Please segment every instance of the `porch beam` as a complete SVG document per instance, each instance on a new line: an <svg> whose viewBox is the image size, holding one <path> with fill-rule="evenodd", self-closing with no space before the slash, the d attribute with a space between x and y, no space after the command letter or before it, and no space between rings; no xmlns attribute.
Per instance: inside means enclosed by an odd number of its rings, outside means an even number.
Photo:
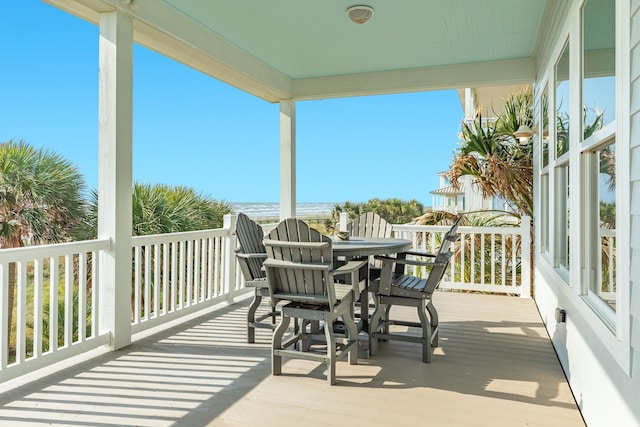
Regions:
<svg viewBox="0 0 640 427"><path fill-rule="evenodd" d="M535 75L535 65L532 58L520 58L520 59L440 66L339 76L302 79L293 81L293 98L300 100L366 95L475 87L527 84L533 83Z"/></svg>
<svg viewBox="0 0 640 427"><path fill-rule="evenodd" d="M100 333L109 332L111 336L109 347L114 350L131 344L131 319L130 315L132 224L132 90L133 68L133 19L128 15L117 11L100 14L99 69L99 147L98 178L98 237L105 237L111 240L110 250L101 253L98 286L101 306L99 322Z"/></svg>
<svg viewBox="0 0 640 427"><path fill-rule="evenodd" d="M290 100L280 101L280 219L292 218L296 216L296 128L295 101Z"/></svg>

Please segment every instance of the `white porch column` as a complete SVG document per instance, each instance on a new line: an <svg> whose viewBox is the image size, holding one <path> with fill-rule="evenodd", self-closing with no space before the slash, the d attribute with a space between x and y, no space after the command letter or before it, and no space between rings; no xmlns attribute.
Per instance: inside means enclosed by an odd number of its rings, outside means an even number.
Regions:
<svg viewBox="0 0 640 427"><path fill-rule="evenodd" d="M99 144L98 185L98 236L111 238L111 250L100 256L99 285L100 310L99 327L101 332L107 331L111 333L110 347L115 350L128 345L131 341L130 299L132 282L131 264L132 230L132 127L133 23L132 18L120 12L108 12L100 15L99 68Z"/></svg>
<svg viewBox="0 0 640 427"><path fill-rule="evenodd" d="M295 100L280 101L280 219L291 218L296 216L296 139Z"/></svg>

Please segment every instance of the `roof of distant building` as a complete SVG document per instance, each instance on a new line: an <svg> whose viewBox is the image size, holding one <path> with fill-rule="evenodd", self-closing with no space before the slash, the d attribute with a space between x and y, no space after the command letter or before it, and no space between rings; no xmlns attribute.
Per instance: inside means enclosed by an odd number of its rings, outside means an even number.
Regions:
<svg viewBox="0 0 640 427"><path fill-rule="evenodd" d="M430 194L439 195L449 195L464 194L464 192L460 186L451 185L449 186L443 187L436 190L431 191Z"/></svg>

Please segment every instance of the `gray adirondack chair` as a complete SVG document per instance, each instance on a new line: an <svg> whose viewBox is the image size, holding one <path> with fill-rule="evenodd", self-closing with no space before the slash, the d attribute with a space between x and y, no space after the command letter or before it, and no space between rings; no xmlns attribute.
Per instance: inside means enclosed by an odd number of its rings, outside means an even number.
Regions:
<svg viewBox="0 0 640 427"><path fill-rule="evenodd" d="M357 217L346 226L350 236L369 237L375 237L388 238L392 237L392 225L379 215L373 212L366 212ZM369 261L369 280L374 280L379 277L380 270L382 266L382 262L371 257Z"/></svg>
<svg viewBox="0 0 640 427"><path fill-rule="evenodd" d="M357 363L357 352L358 334L353 315L354 291L351 285L335 283L334 275L349 274L363 266L366 261L352 262L334 270L332 243L329 238L310 228L302 221L294 219L286 219L268 234L263 241L269 257L264 261L264 265L273 305L285 302L281 307L282 318L273 335L272 348L272 373L279 376L282 371L282 356L315 360L327 364L327 379L332 386L336 381L335 365L337 360L347 355L350 364ZM326 354L311 351L308 343L312 342L317 331L306 326L313 324L324 323L324 336L323 345L326 345ZM291 319L302 320L302 327L295 329L293 335L283 340ZM345 334L336 333L336 324L339 319L344 323Z"/></svg>
<svg viewBox="0 0 640 427"><path fill-rule="evenodd" d="M453 253L450 249L452 244L458 240L457 229L462 217L460 216L444 236L438 251L434 254L411 251L397 254L397 257L381 256L375 257L383 263L380 277L375 290L376 308L372 316L370 324L370 355L375 356L378 350L378 340L398 340L421 343L423 355L422 359L424 363L431 363L432 347L438 347L438 334L439 320L437 311L432 300L433 293L442 279ZM419 322L392 320L390 316L390 310L393 305L415 307L419 318ZM421 336L413 336L406 334L389 332L389 325L396 325L421 328L422 332ZM404 269L405 265L412 265L430 269L428 276L423 278L405 274ZM417 259L406 259L407 254L432 260L424 261Z"/></svg>
<svg viewBox="0 0 640 427"><path fill-rule="evenodd" d="M357 217L346 226L351 236L374 237L392 237L392 226L384 218L373 212L366 212Z"/></svg>
<svg viewBox="0 0 640 427"><path fill-rule="evenodd" d="M245 214L239 213L237 219L235 232L239 243L236 254L245 282L245 287L254 287L254 296L247 313L247 343L255 343L255 328L262 328L275 329L276 319L279 313L274 304L270 307L270 311L257 317L256 314L263 298L269 296L269 290L266 279L266 274L263 268L263 263L267 256L266 250L262 242L264 234L262 228ZM265 322L266 318L271 321Z"/></svg>
<svg viewBox="0 0 640 427"><path fill-rule="evenodd" d="M379 215L373 212L365 212L347 224L347 230L351 237L373 237L388 238L392 237L392 225ZM373 281L379 278L382 265L382 262L371 256L363 259L368 259L368 265L359 272L359 280L366 280L367 286ZM365 305L362 304L364 298L368 298L369 293L366 291L356 298L360 303L360 313L355 314L368 320L369 308L369 304Z"/></svg>

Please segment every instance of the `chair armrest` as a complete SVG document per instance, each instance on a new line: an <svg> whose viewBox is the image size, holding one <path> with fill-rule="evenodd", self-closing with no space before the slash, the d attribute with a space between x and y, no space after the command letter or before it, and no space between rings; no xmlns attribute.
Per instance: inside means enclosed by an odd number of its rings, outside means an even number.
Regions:
<svg viewBox="0 0 640 427"><path fill-rule="evenodd" d="M424 266L428 266L432 267L434 266L441 265L444 263L435 262L431 262L415 260L401 258L397 258L386 256L378 255L374 258L383 261L383 263L394 263L403 265Z"/></svg>
<svg viewBox="0 0 640 427"><path fill-rule="evenodd" d="M362 267L368 263L368 259L362 260L353 260L349 261L345 264L337 268L333 272L334 276L341 275L349 274L359 270Z"/></svg>
<svg viewBox="0 0 640 427"><path fill-rule="evenodd" d="M236 249L236 256L240 258L251 259L266 259L268 254L264 253L246 253L238 252Z"/></svg>
<svg viewBox="0 0 640 427"><path fill-rule="evenodd" d="M331 262L325 263L305 263L286 261L269 258L265 260L263 266L266 268L277 268L277 267L296 270L301 270L303 269L308 270L321 271L325 271L329 272L333 267Z"/></svg>
<svg viewBox="0 0 640 427"><path fill-rule="evenodd" d="M264 239L262 243L266 246L280 247L289 248L307 248L311 249L320 248L325 248L329 246L331 242L296 242L280 240L268 239Z"/></svg>
<svg viewBox="0 0 640 427"><path fill-rule="evenodd" d="M435 258L436 256L435 254L423 252L415 251L405 251L404 254L409 255L426 257Z"/></svg>

